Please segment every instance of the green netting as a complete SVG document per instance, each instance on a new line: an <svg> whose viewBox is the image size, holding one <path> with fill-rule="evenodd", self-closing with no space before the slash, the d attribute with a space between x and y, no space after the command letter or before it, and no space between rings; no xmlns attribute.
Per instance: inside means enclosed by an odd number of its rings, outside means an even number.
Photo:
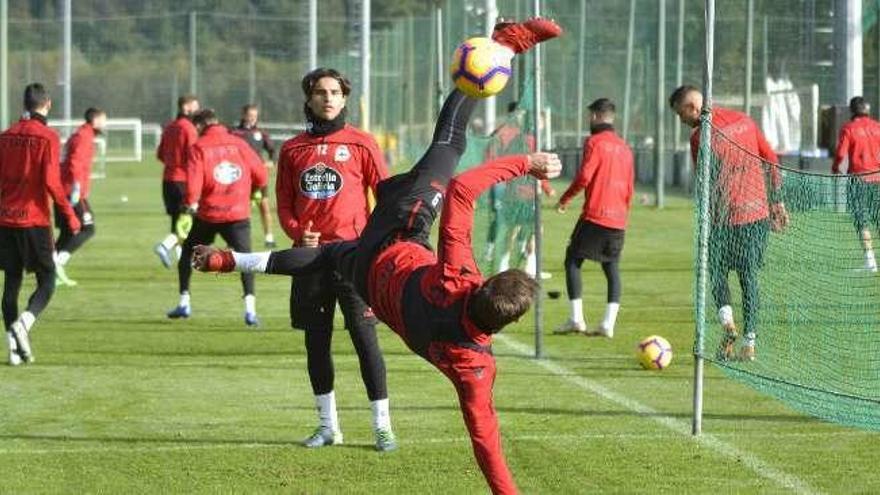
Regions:
<svg viewBox="0 0 880 495"><path fill-rule="evenodd" d="M717 364L728 376L777 398L806 414L853 426L880 430L880 352L880 276L871 268L862 235L863 229L877 236L880 225L880 173L861 176L823 175L784 168L761 159L727 136L732 130L711 128L711 147L703 146L701 153L711 152L708 195L708 247L707 308L701 349L696 349L702 357ZM726 357L719 350L726 334L717 310L727 302L724 287L729 285L734 316L739 335L734 356ZM768 203L784 202L791 222L785 229L775 231ZM750 361L738 355L750 332L755 335L756 360Z"/></svg>

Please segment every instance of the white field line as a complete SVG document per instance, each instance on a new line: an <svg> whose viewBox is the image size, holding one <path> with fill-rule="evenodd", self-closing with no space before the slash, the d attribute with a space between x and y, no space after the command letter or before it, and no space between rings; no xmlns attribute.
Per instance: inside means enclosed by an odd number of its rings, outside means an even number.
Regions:
<svg viewBox="0 0 880 495"><path fill-rule="evenodd" d="M30 438L21 440L26 442L37 441L56 442L60 444L72 442L83 442L106 443L102 445L86 445L79 447L16 448L12 447L0 448L0 455L45 455L79 453L101 453L105 452L140 453L226 449L276 449L299 448L299 444L294 441L288 443L278 442L236 442L222 441L202 443L197 442L189 443L185 440L177 442L170 440L145 440L127 445L112 445L115 441L111 438L90 439L86 437L72 437L68 440L60 439L42 440L38 438ZM504 442L577 442L587 440L610 440L619 441L630 440L639 441L652 439L661 440L678 436L677 432L667 433L636 433L632 434L612 433L560 434L553 435L547 434L504 436ZM812 437L869 436L868 432L807 432L773 433L761 434L757 433L747 434L731 432L713 435L717 437L725 436L742 438L746 437L763 438L781 438ZM464 436L459 437L427 438L409 440L399 439L399 445L412 445L468 443L468 438ZM370 442L345 442L345 445L362 446L373 446Z"/></svg>
<svg viewBox="0 0 880 495"><path fill-rule="evenodd" d="M798 478L768 464L753 454L718 438L718 436L704 433L699 436L691 436L690 423L669 416L663 415L652 408L612 390L598 383L578 375L553 361L545 360L535 360L535 364L573 385L629 410L643 415L675 433L692 439L697 443L733 460L738 460L758 475L798 494L814 494L819 492ZM534 356L534 350L531 346L524 344L504 335L496 335L497 340L523 356Z"/></svg>

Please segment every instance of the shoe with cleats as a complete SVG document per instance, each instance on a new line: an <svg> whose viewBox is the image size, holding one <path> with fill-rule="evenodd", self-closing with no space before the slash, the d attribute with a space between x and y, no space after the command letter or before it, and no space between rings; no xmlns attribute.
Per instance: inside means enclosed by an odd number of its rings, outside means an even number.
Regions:
<svg viewBox="0 0 880 495"><path fill-rule="evenodd" d="M19 318L11 325L10 330L16 345L17 353L23 362L28 363L32 363L34 358L29 337L29 331L24 323Z"/></svg>
<svg viewBox="0 0 880 495"><path fill-rule="evenodd" d="M586 323L582 321L578 322L569 319L554 330L552 334L557 335L582 334L586 334Z"/></svg>
<svg viewBox="0 0 880 495"><path fill-rule="evenodd" d="M389 452L397 449L396 437L390 429L377 429L375 432L376 443L375 444L375 449L380 452Z"/></svg>
<svg viewBox="0 0 880 495"><path fill-rule="evenodd" d="M497 21L492 36L494 41L511 49L516 53L524 53L539 43L560 36L564 30L553 20L539 17L535 17L520 23L504 20Z"/></svg>
<svg viewBox="0 0 880 495"><path fill-rule="evenodd" d="M739 356L741 360L747 362L751 362L756 360L756 352L754 344L744 344L740 351L740 356Z"/></svg>
<svg viewBox="0 0 880 495"><path fill-rule="evenodd" d="M734 347L738 334L735 326L731 325L726 325L724 328L724 332L722 336L717 355L718 360L723 361L727 361L735 358L735 352Z"/></svg>
<svg viewBox="0 0 880 495"><path fill-rule="evenodd" d="M317 448L334 445L339 445L343 443L343 436L341 431L335 431L326 427L318 427L311 435L302 442L303 446L307 448Z"/></svg>
<svg viewBox="0 0 880 495"><path fill-rule="evenodd" d="M170 319L188 319L191 315L191 306L183 306L179 305L167 313L167 317Z"/></svg>

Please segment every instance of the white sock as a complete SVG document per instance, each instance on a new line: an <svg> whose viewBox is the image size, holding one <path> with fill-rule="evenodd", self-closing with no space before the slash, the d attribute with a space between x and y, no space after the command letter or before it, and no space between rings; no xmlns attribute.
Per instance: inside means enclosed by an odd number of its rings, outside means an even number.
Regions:
<svg viewBox="0 0 880 495"><path fill-rule="evenodd" d="M526 260L525 272L530 275L534 278L536 274L537 262L535 253L531 253L527 255Z"/></svg>
<svg viewBox="0 0 880 495"><path fill-rule="evenodd" d="M866 267L870 269L877 269L877 264L875 256L873 249L870 249L865 252L866 263Z"/></svg>
<svg viewBox="0 0 880 495"><path fill-rule="evenodd" d="M178 245L179 241L178 237L174 234L169 234L160 244L165 247L169 251L173 249Z"/></svg>
<svg viewBox="0 0 880 495"><path fill-rule="evenodd" d="M236 269L244 273L262 273L266 271L268 262L271 252L244 253L232 252L236 265Z"/></svg>
<svg viewBox="0 0 880 495"><path fill-rule="evenodd" d="M16 341L12 332L8 331L6 332L8 349L11 353L17 350L17 345Z"/></svg>
<svg viewBox="0 0 880 495"><path fill-rule="evenodd" d="M327 428L335 432L339 430L339 424L334 391L329 392L329 393L321 395L316 395L315 397L319 418L319 423L320 427Z"/></svg>
<svg viewBox="0 0 880 495"><path fill-rule="evenodd" d="M499 272L507 271L510 267L510 261L511 255L508 251L501 256L499 263Z"/></svg>
<svg viewBox="0 0 880 495"><path fill-rule="evenodd" d="M182 246L179 244L177 244L174 248L175 255L178 260L181 258L182 254Z"/></svg>
<svg viewBox="0 0 880 495"><path fill-rule="evenodd" d="M180 294L180 298L179 305L181 307L189 307L190 305L190 295L188 292L184 292Z"/></svg>
<svg viewBox="0 0 880 495"><path fill-rule="evenodd" d="M719 320L722 326L734 326L733 311L731 305L725 305L718 310L718 314Z"/></svg>
<svg viewBox="0 0 880 495"><path fill-rule="evenodd" d="M619 303L613 302L607 304L603 320L601 325L606 336L613 337L614 329L620 306Z"/></svg>
<svg viewBox="0 0 880 495"><path fill-rule="evenodd" d="M24 325L26 330L30 331L35 321L35 317L30 311L25 311L20 314L19 319Z"/></svg>
<svg viewBox="0 0 880 495"><path fill-rule="evenodd" d="M371 401L371 407L373 415L373 426L374 430L391 430L391 425L389 407L389 400L387 398L378 400Z"/></svg>
<svg viewBox="0 0 880 495"><path fill-rule="evenodd" d="M576 323L581 323L585 321L583 314L583 303L581 298L580 298L570 300L571 312L570 320Z"/></svg>
<svg viewBox="0 0 880 495"><path fill-rule="evenodd" d="M53 257L56 264L61 266L65 266L68 262L71 256L69 252L65 251L60 251L55 253Z"/></svg>
<svg viewBox="0 0 880 495"><path fill-rule="evenodd" d="M244 296L245 312L251 314L256 314L256 304L255 295L249 294Z"/></svg>
<svg viewBox="0 0 880 495"><path fill-rule="evenodd" d="M266 243L270 243L274 242L274 237L272 233L267 233L269 234L266 234L264 239Z"/></svg>
<svg viewBox="0 0 880 495"><path fill-rule="evenodd" d="M756 338L756 334L752 332L750 332L745 334L745 345L751 346L755 346Z"/></svg>

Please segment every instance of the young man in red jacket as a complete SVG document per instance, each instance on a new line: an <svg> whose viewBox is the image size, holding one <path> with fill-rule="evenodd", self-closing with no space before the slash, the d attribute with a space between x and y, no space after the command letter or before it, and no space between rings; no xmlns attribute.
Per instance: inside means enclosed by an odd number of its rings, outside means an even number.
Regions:
<svg viewBox="0 0 880 495"><path fill-rule="evenodd" d="M267 186L267 173L258 155L241 139L232 135L220 122L212 109L204 109L195 115L194 121L201 135L190 149L187 161L186 193L179 225L182 234L186 233L178 266L180 300L178 306L167 314L170 319L187 318L191 315L190 289L192 250L194 246L213 243L218 233L231 249L249 253L251 248L250 223L250 199L253 192ZM247 326L259 326L256 310L253 274L242 274L245 312L244 319Z"/></svg>
<svg viewBox="0 0 880 495"><path fill-rule="evenodd" d="M581 267L586 258L600 263L607 282L607 303L604 317L596 331L588 334L612 338L620 306L621 288L619 269L619 258L623 248L625 232L634 186L634 163L632 150L614 131L615 104L607 98L600 98L589 105L591 134L584 142L582 163L577 175L557 204L557 212L564 213L569 202L583 190L585 198L581 215L571 235L565 258L566 286L571 308L570 318L554 333L586 333L586 324L583 313Z"/></svg>
<svg viewBox="0 0 880 495"><path fill-rule="evenodd" d="M842 174L840 165L845 160L849 161L846 173L850 176L847 192L848 208L853 215L855 227L861 238L865 255L865 270L876 273L878 268L872 244L870 228L871 224L880 229L880 159L880 123L869 117L870 107L864 97L853 97L849 103L852 119L841 128L831 171L835 174Z"/></svg>
<svg viewBox="0 0 880 495"><path fill-rule="evenodd" d="M755 351L759 306L758 272L763 267L763 256L770 230L780 232L787 226L789 218L780 194L782 178L777 167L778 158L755 122L745 114L721 107L713 107L712 112L713 134L721 134L711 142L711 151L715 158L713 193L710 206L711 224L710 243L716 251L710 254L710 278L719 318L724 331L718 354L719 360L733 359L738 332L734 321L728 277L730 271L737 272L741 287L745 340L740 351L740 358L750 361L755 359ZM694 86L685 85L676 89L669 98L670 106L684 124L693 128L690 142L693 161L696 165L700 143L700 116L703 105L703 96Z"/></svg>
<svg viewBox="0 0 880 495"><path fill-rule="evenodd" d="M308 73L302 80L307 124L307 131L284 143L279 155L276 183L276 199L281 226L296 246L312 247L332 242L358 239L366 224L375 187L388 173L382 153L372 135L346 124L346 101L352 85L343 75L333 69L319 68ZM303 443L310 448L341 443L342 436L338 421L334 389L334 368L331 353L331 343L335 308L338 301L344 317L344 322L360 362L360 371L371 405L377 450L392 450L396 445L391 426L384 360L376 338L376 319L371 310L356 293L352 285L332 270L296 277L291 281L290 314L292 327L304 330L308 372L318 411L319 427Z"/></svg>
<svg viewBox="0 0 880 495"><path fill-rule="evenodd" d="M192 116L199 111L200 106L198 98L193 95L183 95L178 100L178 116L164 127L157 151L157 158L164 165L162 188L162 193L165 209L171 220L170 225L170 232L154 249L161 262L166 268L170 268L172 263L172 253L179 249L180 239L177 234L177 222L182 210L183 202L186 191L187 169L187 159L190 147L198 140L198 132L192 122Z"/></svg>
<svg viewBox="0 0 880 495"><path fill-rule="evenodd" d="M518 492L502 452L500 432L492 396L497 367L491 352L492 335L524 315L537 295L537 283L522 270L510 270L483 280L471 250L474 205L479 195L496 183L530 174L541 180L557 177L562 167L556 155L541 153L503 157L453 177L458 163L466 147L466 126L477 101L456 90L448 97L438 118L432 144L411 171L383 181L378 187L378 202L359 240L324 244L317 248L295 248L273 253L242 254L202 247L197 248L193 263L201 270L259 272L299 275L332 266L355 285L359 293L372 305L378 317L398 333L410 349L436 367L453 383L478 464L494 494L513 494ZM562 29L551 21L538 18L522 23L501 22L492 36L500 44L509 48L509 55L524 52L537 43L558 36ZM429 243L431 227L442 208L439 245L436 255Z"/></svg>
<svg viewBox="0 0 880 495"><path fill-rule="evenodd" d="M48 197L51 197L73 233L80 231L80 221L68 201L61 183L59 162L60 142L57 134L47 126L47 116L52 104L48 91L40 83L32 83L26 87L24 94L25 117L0 135L0 268L5 272L2 302L2 312L9 350L9 365L16 365L34 360L29 335L36 319L49 303L55 287L55 266L52 258L53 244ZM35 273L36 289L29 299L26 311L18 313L18 300L25 270Z"/></svg>
<svg viewBox="0 0 880 495"><path fill-rule="evenodd" d="M267 158L264 164L267 168L271 168L275 159L275 146L269 134L266 130L259 127L259 107L255 104L251 103L243 106L241 112L241 118L238 125L231 129L231 133L245 140L259 156L264 152ZM263 229L265 248L271 248L277 247L272 230L272 224L271 209L267 187L257 193L255 200L258 204L260 213L260 218Z"/></svg>
<svg viewBox="0 0 880 495"><path fill-rule="evenodd" d="M55 212L55 223L61 232L55 243L56 282L61 285L74 286L78 284L66 275L65 267L73 253L94 236L95 230L93 213L89 203L92 163L95 151L94 144L95 136L101 134L106 122L106 113L100 109L91 106L85 113L85 121L68 140L65 146L64 159L61 164L61 177L65 192L82 226L78 233L73 233L64 216L56 207Z"/></svg>

